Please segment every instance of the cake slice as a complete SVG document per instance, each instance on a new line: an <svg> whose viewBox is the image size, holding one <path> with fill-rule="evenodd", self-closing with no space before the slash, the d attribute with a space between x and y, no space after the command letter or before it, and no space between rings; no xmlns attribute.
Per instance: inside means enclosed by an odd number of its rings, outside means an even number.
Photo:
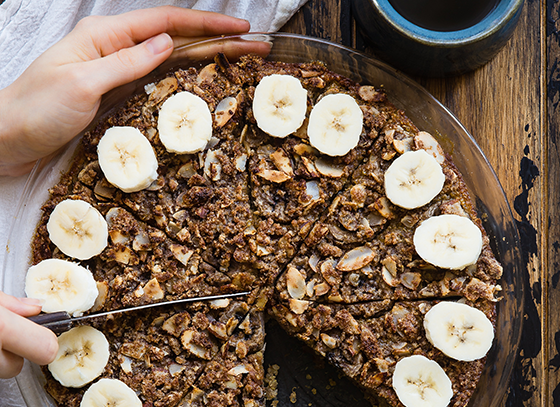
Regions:
<svg viewBox="0 0 560 407"><path fill-rule="evenodd" d="M180 405L184 407L215 407L230 406L253 407L264 406L264 361L265 339L264 311L262 306L254 306L234 333L222 347L212 361L205 366L204 370L186 397Z"/></svg>
<svg viewBox="0 0 560 407"><path fill-rule="evenodd" d="M229 337L244 319L249 309L244 301L218 300L213 302L200 302L179 306L170 306L108 316L94 321L91 325L103 333L109 344L109 361L98 378L119 379L137 393L143 404L161 407L172 407L178 405L205 368L227 342ZM78 406L84 393L90 387L89 383L80 388L72 388L63 386L53 378L49 369L45 366L43 371L47 379L46 389L59 405L70 406ZM81 369L87 369L87 363Z"/></svg>
<svg viewBox="0 0 560 407"><path fill-rule="evenodd" d="M473 392L484 365L485 357L472 361L460 361L447 356L433 345L427 338L424 326L425 314L440 301L385 301L366 302L352 305L340 304L325 304L296 300L283 301L279 300L270 309L270 313L288 333L302 340L316 352L337 367L367 392L371 392L385 399L393 406L402 406L393 387L393 376L396 364L409 356L420 355L438 363L451 381L453 391L450 406L462 406L466 404ZM494 306L490 301L482 300L470 305L482 311L490 321L494 321Z"/></svg>
<svg viewBox="0 0 560 407"><path fill-rule="evenodd" d="M293 298L293 286L307 287L296 298L325 302L355 303L360 301L435 298L459 295L474 301L479 298L494 299L498 293L502 268L493 255L481 223L474 210L466 187L459 173L442 151L440 146L428 133L407 131L395 123L390 123L383 130L384 137L380 137L372 148L368 160L356 169L350 181L336 197L306 239L301 249L278 280L277 287L283 299ZM443 184L438 193L419 207L404 208L392 202L386 190L388 169L397 164L397 160L413 160L409 155L424 152L440 168ZM427 219L446 219L442 215L456 222L465 221L479 236L475 243L465 240L468 236L453 237L453 233L466 235L462 225L455 232L431 230L432 236L415 241L415 233ZM460 258L461 252L476 244L481 248L467 265L452 266L438 263L438 257L444 258L445 250L453 252L451 258ZM434 253L428 261L419 255L422 251L417 246L421 243ZM439 238L443 243L436 248L435 243ZM413 171L423 171L417 165ZM408 180L397 181L401 183L413 182ZM428 190L433 181L428 180ZM406 175L413 179L415 175Z"/></svg>

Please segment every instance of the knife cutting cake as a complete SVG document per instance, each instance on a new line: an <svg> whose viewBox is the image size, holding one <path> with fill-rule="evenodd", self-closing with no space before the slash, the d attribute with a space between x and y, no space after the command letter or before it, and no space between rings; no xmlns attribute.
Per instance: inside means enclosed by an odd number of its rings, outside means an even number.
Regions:
<svg viewBox="0 0 560 407"><path fill-rule="evenodd" d="M245 297L157 308L98 319L59 335L60 350L54 363L43 368L47 391L59 406L103 406L122 401L137 406L264 406L265 318L272 318L356 383L366 394L385 399L391 406L466 406L477 384L492 342L502 268L492 253L489 242L459 171L432 135L420 130L374 86L362 85L329 70L323 63L281 63L247 55L232 63L220 53L210 65L173 72L110 113L84 135L69 168L50 192L32 244L32 265L26 277L26 295L44 299L43 312L65 311L74 315L184 298L249 291Z"/></svg>

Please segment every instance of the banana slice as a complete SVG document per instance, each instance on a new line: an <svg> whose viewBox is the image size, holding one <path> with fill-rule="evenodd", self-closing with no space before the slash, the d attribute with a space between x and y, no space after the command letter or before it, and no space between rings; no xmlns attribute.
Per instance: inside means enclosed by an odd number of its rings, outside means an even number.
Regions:
<svg viewBox="0 0 560 407"><path fill-rule="evenodd" d="M81 402L80 407L142 407L142 402L134 391L123 382L117 379L108 379L104 378L91 385L89 389L84 394Z"/></svg>
<svg viewBox="0 0 560 407"><path fill-rule="evenodd" d="M105 220L98 210L85 201L68 199L59 203L52 212L47 223L47 229L51 240L65 255L82 260L85 260L101 253L107 245L108 239L108 228Z"/></svg>
<svg viewBox="0 0 560 407"><path fill-rule="evenodd" d="M387 197L392 203L406 209L412 209L420 207L428 203L441 192L445 181L445 177L441 166L433 156L424 150L406 152L393 161L389 168L385 171L384 182Z"/></svg>
<svg viewBox="0 0 560 407"><path fill-rule="evenodd" d="M189 92L184 91L176 94L168 98L161 107L159 113L158 124L159 138L169 152L181 154L188 154L197 152L203 150L206 146L212 135L212 115L206 102L198 96Z"/></svg>
<svg viewBox="0 0 560 407"><path fill-rule="evenodd" d="M427 339L437 348L450 357L462 361L473 361L484 357L491 348L494 336L494 330L491 322L482 311L465 304L453 302L440 302L429 310L424 319L424 325Z"/></svg>
<svg viewBox="0 0 560 407"><path fill-rule="evenodd" d="M59 349L54 361L49 364L48 368L54 378L64 386L78 388L82 387L96 378L103 372L109 359L109 344L104 334L93 327L87 326L79 326L61 334L58 338Z"/></svg>
<svg viewBox="0 0 560 407"><path fill-rule="evenodd" d="M483 243L481 230L468 218L456 215L446 214L429 218L421 223L414 233L413 242L418 255L427 262L432 264L438 267L455 270L459 270L469 265L476 263L480 255Z"/></svg>
<svg viewBox="0 0 560 407"><path fill-rule="evenodd" d="M349 95L343 94L330 94L322 98L313 108L310 114L307 133L308 133L310 144L321 152L330 156L341 156L347 154L350 150L358 145L363 126L363 115L362 111L354 98Z"/></svg>
<svg viewBox="0 0 560 407"><path fill-rule="evenodd" d="M42 311L48 313L65 311L76 317L81 315L93 306L98 295L97 285L90 271L76 263L60 259L46 259L28 269L25 282L25 292L28 297L43 300Z"/></svg>
<svg viewBox="0 0 560 407"><path fill-rule="evenodd" d="M158 162L154 151L148 139L136 128L128 126L116 126L108 129L100 140L97 149L100 166L105 176L110 183L127 193L139 191L149 186L157 177Z"/></svg>
<svg viewBox="0 0 560 407"><path fill-rule="evenodd" d="M259 128L272 136L283 138L294 132L301 127L306 115L307 109L307 92L302 86L300 81L294 76L273 74L274 75L263 77L255 89L253 101L253 114Z"/></svg>
<svg viewBox="0 0 560 407"><path fill-rule="evenodd" d="M445 372L438 363L420 355L414 355L402 359L397 363L393 374L392 383L394 389L400 401L407 407L444 407L448 405L453 395L452 385L451 381Z"/></svg>

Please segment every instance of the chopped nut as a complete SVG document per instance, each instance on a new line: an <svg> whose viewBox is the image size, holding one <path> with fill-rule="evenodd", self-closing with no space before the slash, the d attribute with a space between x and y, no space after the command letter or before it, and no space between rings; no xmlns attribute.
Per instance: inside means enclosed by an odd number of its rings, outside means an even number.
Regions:
<svg viewBox="0 0 560 407"><path fill-rule="evenodd" d="M127 264L131 263L131 259L133 258L133 252L127 247L122 247L120 248L115 250L114 253L115 260L120 263L123 264L127 265Z"/></svg>
<svg viewBox="0 0 560 407"><path fill-rule="evenodd" d="M189 260L194 252L193 250L190 250L183 246L176 244L170 244L169 247L170 251L172 252L174 257L184 265L186 266L187 265Z"/></svg>
<svg viewBox="0 0 560 407"><path fill-rule="evenodd" d="M358 93L361 98L365 101L367 101L367 102L376 100L377 97L379 93L373 86L364 85L359 88Z"/></svg>
<svg viewBox="0 0 560 407"><path fill-rule="evenodd" d="M104 178L97 182L94 188L94 192L97 197L101 199L103 198L107 199L111 199L115 197L116 189L113 185L112 185Z"/></svg>
<svg viewBox="0 0 560 407"><path fill-rule="evenodd" d="M213 181L217 181L221 179L222 166L218 158L217 158L220 153L221 155L221 150L208 150L206 154L206 158L204 164L204 174L206 178Z"/></svg>
<svg viewBox="0 0 560 407"><path fill-rule="evenodd" d="M111 239L114 244L125 244L129 242L130 238L130 236L124 235L121 231L112 229L114 230L109 230L109 235Z"/></svg>
<svg viewBox="0 0 560 407"><path fill-rule="evenodd" d="M332 349L334 349L337 345L337 339L324 333L321 333L320 336L323 343L328 347Z"/></svg>
<svg viewBox="0 0 560 407"><path fill-rule="evenodd" d="M153 300L159 300L163 298L164 296L164 292L161 288L157 279L154 278L149 281L146 284L143 288L145 295L146 295Z"/></svg>
<svg viewBox="0 0 560 407"><path fill-rule="evenodd" d="M188 313L184 312L180 313L174 315L166 320L165 321L162 326L163 330L170 334L178 337L181 333L183 331L187 328L190 322L190 317Z"/></svg>
<svg viewBox="0 0 560 407"><path fill-rule="evenodd" d="M362 246L354 249L348 252L341 258L336 267L338 270L345 271L351 271L359 269L369 264L375 257L375 252L370 248L366 246Z"/></svg>
<svg viewBox="0 0 560 407"><path fill-rule="evenodd" d="M226 299L221 299L213 300L209 302L211 308L216 309L226 308L229 305L230 301L229 299L225 298Z"/></svg>
<svg viewBox="0 0 560 407"><path fill-rule="evenodd" d="M358 205L358 207L363 207L364 204L367 197L367 190L365 186L361 184L357 184L352 187L350 191L352 201Z"/></svg>
<svg viewBox="0 0 560 407"><path fill-rule="evenodd" d="M393 142L393 146L396 151L401 154L412 150L413 140L412 138L407 138L405 139L394 139Z"/></svg>
<svg viewBox="0 0 560 407"><path fill-rule="evenodd" d="M208 330L215 336L221 339L227 339L228 335L227 334L227 330L226 326L223 322L217 321L211 321L208 327Z"/></svg>
<svg viewBox="0 0 560 407"><path fill-rule="evenodd" d="M179 374L183 371L184 371L186 367L178 364L173 363L169 365L168 368L169 373L173 376L175 376Z"/></svg>

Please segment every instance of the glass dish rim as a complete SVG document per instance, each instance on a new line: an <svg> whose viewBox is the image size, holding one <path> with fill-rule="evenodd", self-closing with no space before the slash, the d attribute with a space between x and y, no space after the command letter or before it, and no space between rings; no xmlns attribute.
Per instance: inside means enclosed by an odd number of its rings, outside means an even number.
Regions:
<svg viewBox="0 0 560 407"><path fill-rule="evenodd" d="M507 214L510 220L514 220L510 205L492 166L472 136L452 113L420 85L409 77L387 64L371 56L351 48L325 40L297 34L283 33L251 33L242 35L222 36L203 40L177 47L174 53L216 42L234 40L262 41L263 39L288 38L305 41L309 41L338 49L344 52L358 55L373 63L378 68L391 75L408 86L410 86L434 103L459 127L467 138L470 145L482 159L490 171L494 181L499 186L500 194L507 206ZM38 182L43 171L42 167L49 164L39 161L29 176L19 203L16 216L9 232L8 249L10 244L10 239L17 228L18 221L21 222L21 216L26 207L26 201ZM7 276L6 270L11 257L8 250L1 273L4 288ZM519 345L523 320L521 319L518 326L514 345L516 349ZM520 246L520 241L517 229L513 231L513 244L517 250ZM509 361L505 382L509 384L514 361ZM106 112L100 110L92 122L93 124L113 109L108 109ZM17 383L23 394L25 390L16 377ZM523 309L523 297L518 302ZM120 88L116 88L113 92L118 92ZM522 293L525 287L521 287Z"/></svg>

